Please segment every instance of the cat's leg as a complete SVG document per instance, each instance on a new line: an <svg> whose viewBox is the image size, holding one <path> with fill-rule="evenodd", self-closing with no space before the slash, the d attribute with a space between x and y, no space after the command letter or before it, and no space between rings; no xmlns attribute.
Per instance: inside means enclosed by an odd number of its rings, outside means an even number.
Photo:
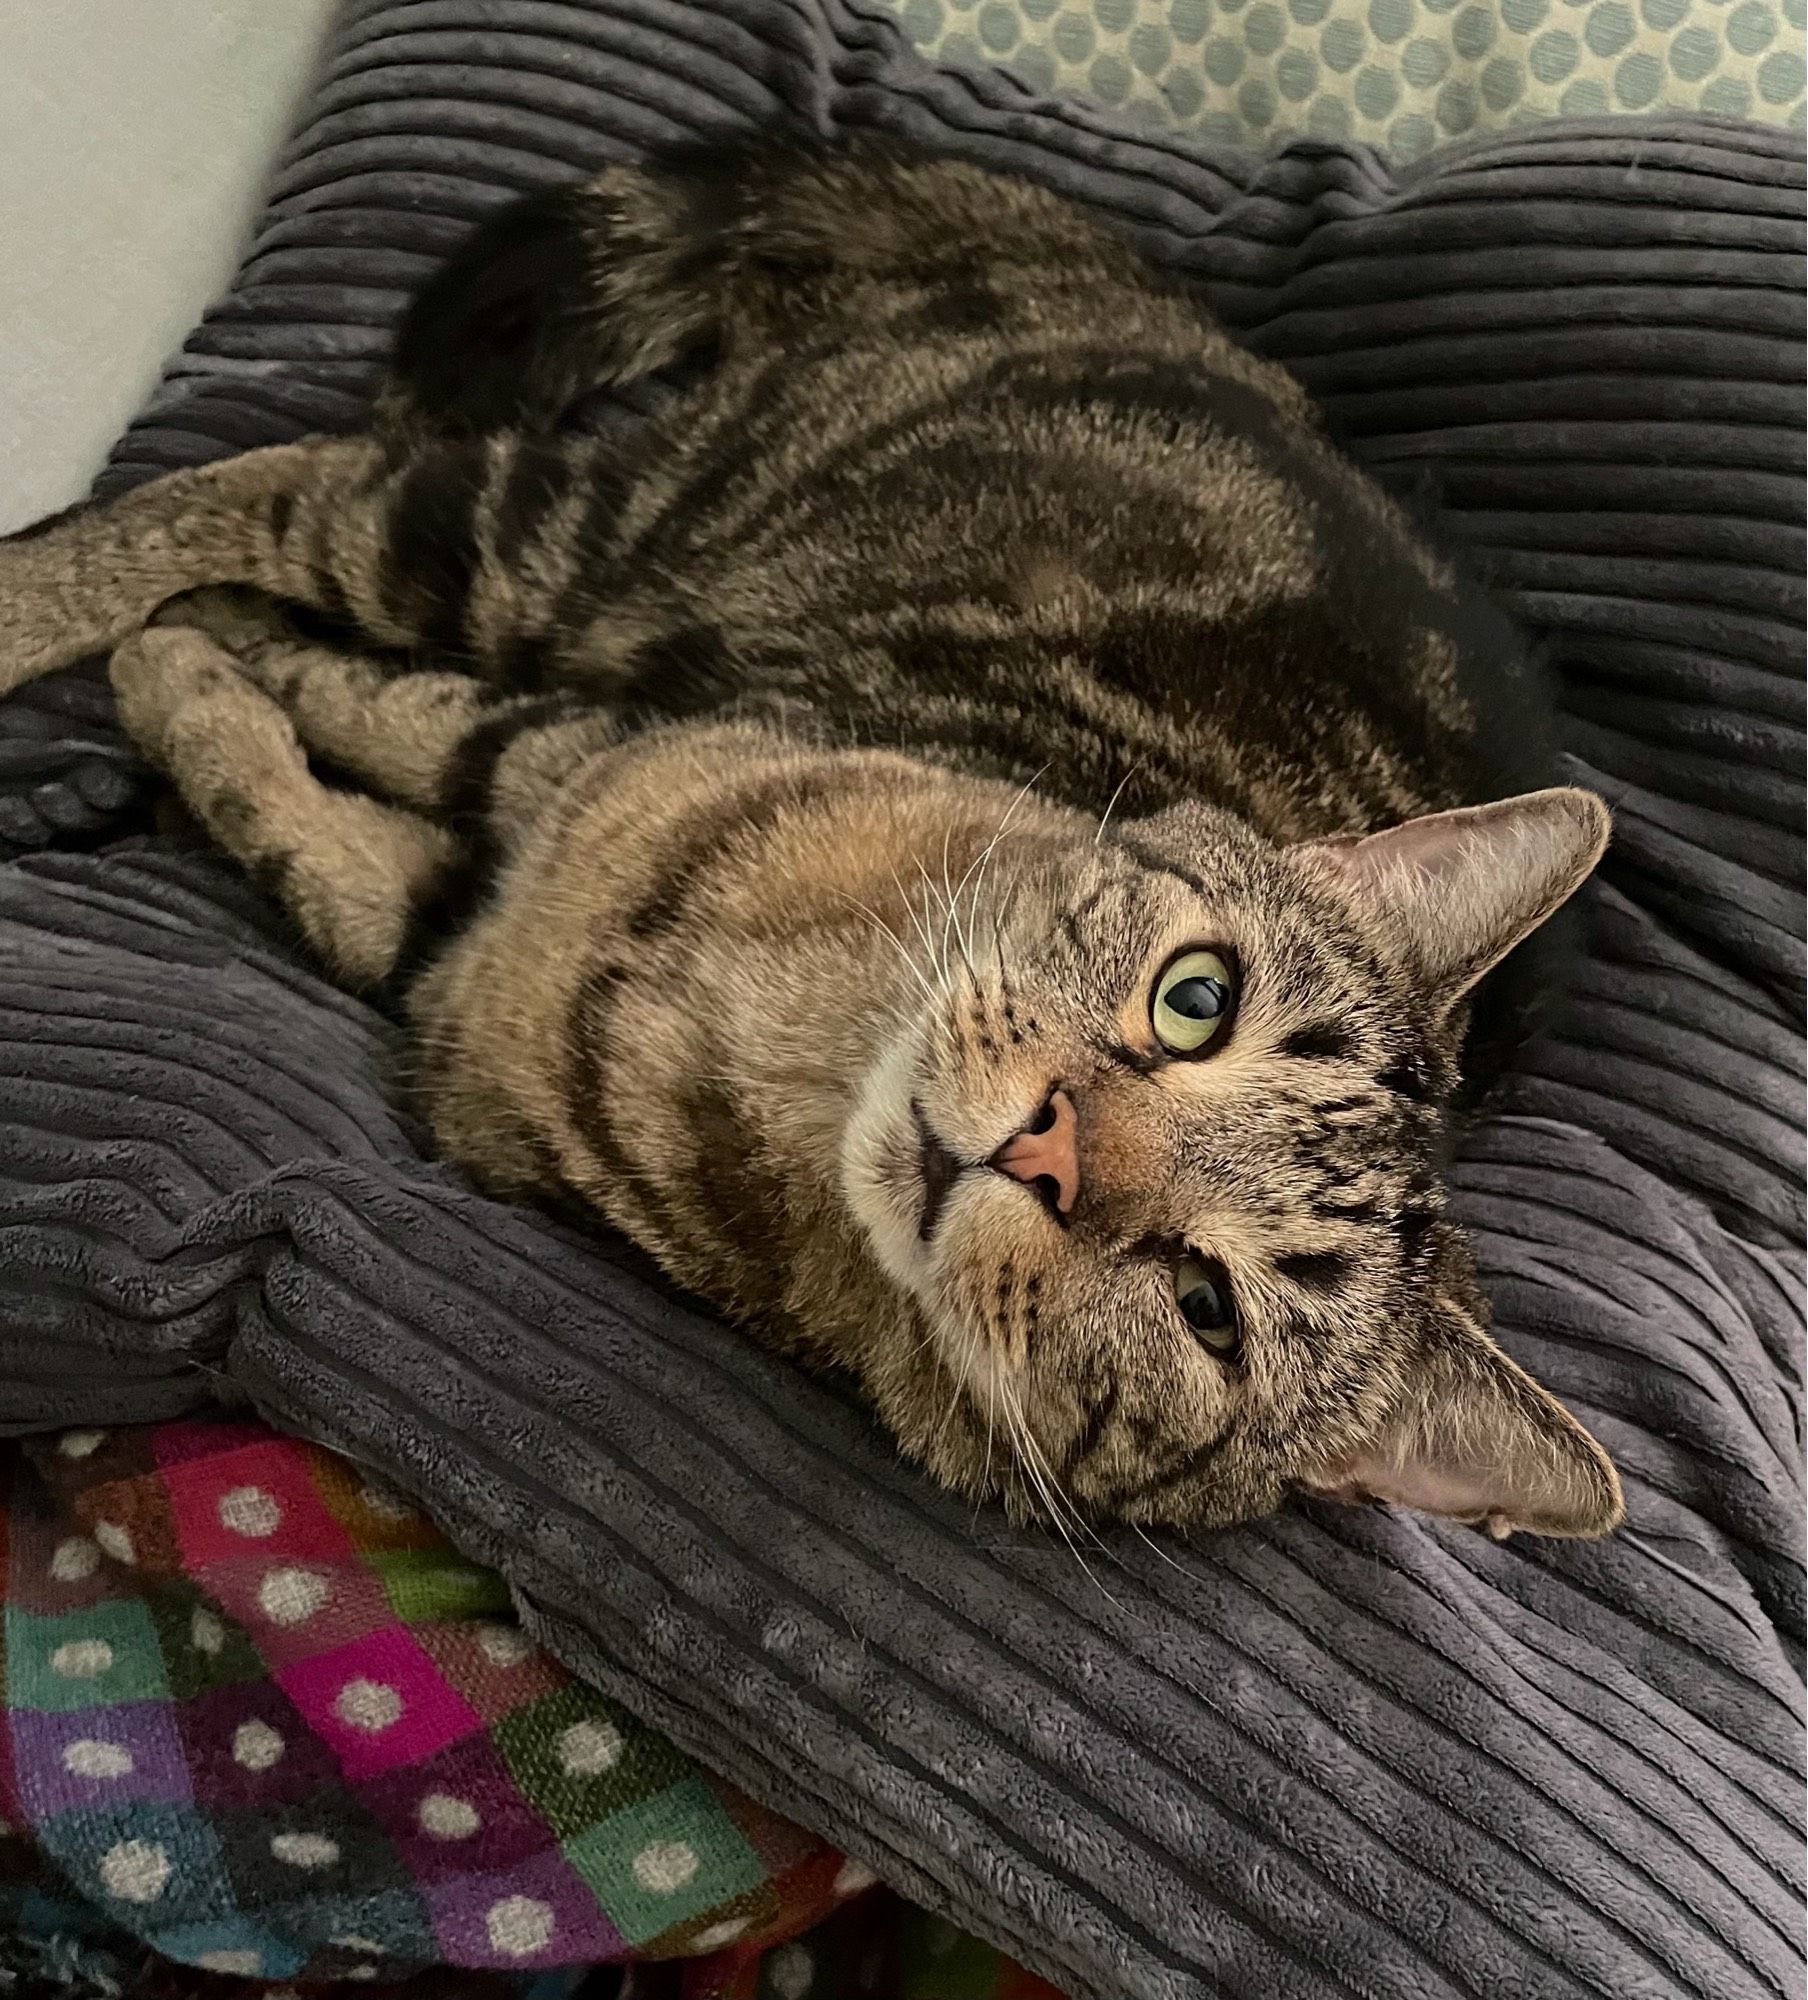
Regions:
<svg viewBox="0 0 1808 2000"><path fill-rule="evenodd" d="M230 655L241 673L281 707L306 751L329 760L387 797L467 829L482 819L490 836L508 846L580 760L616 742L619 728L607 712L574 695L505 695L479 677L450 670L417 670L307 639L277 605L253 592L207 590L176 600L160 614L160 622L204 632Z"/></svg>
<svg viewBox="0 0 1808 2000"><path fill-rule="evenodd" d="M114 503L82 506L0 543L0 692L128 637L168 596L206 582L242 581L323 608L339 608L352 597L375 600L381 543L371 531L371 499L384 482L386 467L378 447L367 440L320 440L266 449L171 475L134 490Z"/></svg>
<svg viewBox="0 0 1808 2000"><path fill-rule="evenodd" d="M162 625L130 638L112 654L111 676L125 726L151 761L164 771L213 839L283 902L319 955L350 986L377 987L390 975L409 936L410 919L434 894L459 855L451 832L413 811L324 785L313 775L294 730L278 704L250 683L216 641L193 629Z"/></svg>
<svg viewBox="0 0 1808 2000"><path fill-rule="evenodd" d="M460 745L497 699L495 688L473 675L450 670L425 670L304 636L278 603L256 591L227 587L206 589L176 598L157 613L156 626L202 632L224 650L242 675L281 709L306 752L326 759L388 798L433 816L442 805L449 768Z"/></svg>
<svg viewBox="0 0 1808 2000"><path fill-rule="evenodd" d="M505 435L421 441L399 460L393 443L371 438L319 439L264 450L170 475L107 505L83 508L0 543L0 692L127 638L171 597L207 584L245 584L327 614L383 647L421 647L462 660L500 680L524 680L557 624L560 604L614 494L602 441Z"/></svg>

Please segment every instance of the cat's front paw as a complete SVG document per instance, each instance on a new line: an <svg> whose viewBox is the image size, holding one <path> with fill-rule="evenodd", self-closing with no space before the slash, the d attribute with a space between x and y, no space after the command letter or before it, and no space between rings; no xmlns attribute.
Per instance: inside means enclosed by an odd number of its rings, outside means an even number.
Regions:
<svg viewBox="0 0 1808 2000"><path fill-rule="evenodd" d="M193 764L228 766L236 761L286 770L302 764L302 753L280 708L243 677L233 656L196 629L179 626L153 626L121 643L111 656L109 673L122 725L148 761L183 785Z"/></svg>

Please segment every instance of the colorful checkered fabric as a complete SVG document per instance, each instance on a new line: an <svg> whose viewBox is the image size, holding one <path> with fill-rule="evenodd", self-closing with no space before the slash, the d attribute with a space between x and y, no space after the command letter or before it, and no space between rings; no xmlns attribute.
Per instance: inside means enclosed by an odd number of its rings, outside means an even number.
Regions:
<svg viewBox="0 0 1808 2000"><path fill-rule="evenodd" d="M500 1580L461 1559L421 1515L332 1455L251 1424L211 1422L68 1434L12 1455L3 1521L5 1730L0 1733L0 1816L29 1836L68 1894L172 1961L270 1980L394 1977L433 1964L514 1971L645 1958L702 1957L691 1993L726 1992L746 1967L871 1883L871 1875L719 1782L535 1648L515 1623Z"/></svg>

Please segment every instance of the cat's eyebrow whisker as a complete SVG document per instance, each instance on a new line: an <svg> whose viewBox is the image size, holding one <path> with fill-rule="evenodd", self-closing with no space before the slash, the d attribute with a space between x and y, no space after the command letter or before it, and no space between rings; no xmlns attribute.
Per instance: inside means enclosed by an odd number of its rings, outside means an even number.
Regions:
<svg viewBox="0 0 1808 2000"><path fill-rule="evenodd" d="M1101 846L1110 816L1128 785L1146 760L1139 758L1132 762L1114 790L1101 817L1095 837L1095 849Z"/></svg>
<svg viewBox="0 0 1808 2000"><path fill-rule="evenodd" d="M969 905L969 920L966 938L966 955L970 962L973 944L972 926L978 919L980 895L983 889L986 871L992 857L1022 803L1049 768L1046 762L1019 790L1006 808L993 835L955 887L953 901L958 906L961 894L970 881L973 885Z"/></svg>

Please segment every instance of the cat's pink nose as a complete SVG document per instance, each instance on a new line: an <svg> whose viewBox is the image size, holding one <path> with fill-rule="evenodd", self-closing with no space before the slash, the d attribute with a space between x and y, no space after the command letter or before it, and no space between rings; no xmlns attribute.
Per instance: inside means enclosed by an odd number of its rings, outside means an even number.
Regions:
<svg viewBox="0 0 1808 2000"><path fill-rule="evenodd" d="M991 1158L990 1166L1029 1186L1039 1185L1061 1215L1069 1214L1080 1190L1077 1150L1077 1115L1072 1101L1064 1091L1054 1090L1034 1120Z"/></svg>

